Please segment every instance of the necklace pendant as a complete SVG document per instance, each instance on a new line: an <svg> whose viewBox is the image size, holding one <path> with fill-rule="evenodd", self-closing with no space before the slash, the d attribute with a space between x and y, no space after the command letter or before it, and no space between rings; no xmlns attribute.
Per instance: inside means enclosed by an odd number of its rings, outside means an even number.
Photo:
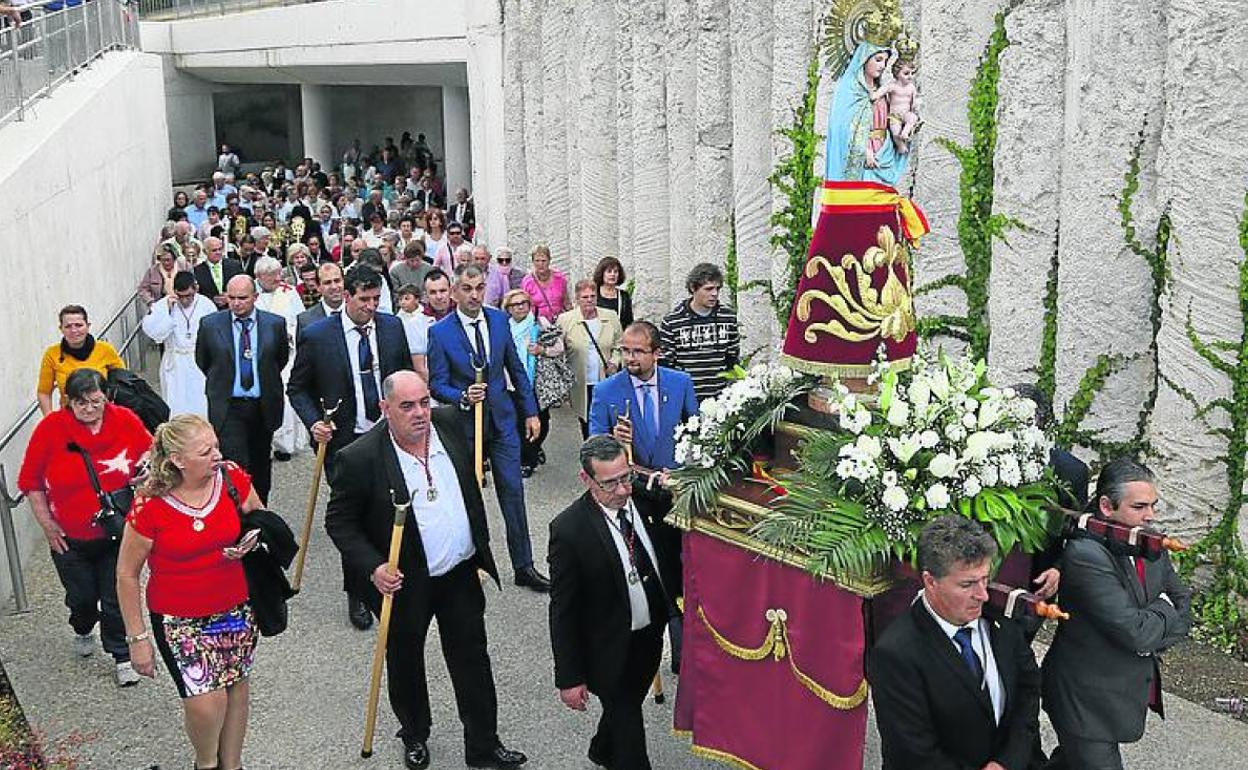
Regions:
<svg viewBox="0 0 1248 770"><path fill-rule="evenodd" d="M251 360L253 356L251 349L247 349L243 351L243 357L248 360Z"/></svg>
<svg viewBox="0 0 1248 770"><path fill-rule="evenodd" d="M205 525L202 519L197 518L192 521L192 529L196 532L201 532L205 529Z"/></svg>
<svg viewBox="0 0 1248 770"><path fill-rule="evenodd" d="M634 585L640 582L640 577L636 569L630 569L627 576L627 579L630 585Z"/></svg>
<svg viewBox="0 0 1248 770"><path fill-rule="evenodd" d="M426 497L429 502L433 502L437 500L439 495L437 488L430 486L427 490Z"/></svg>

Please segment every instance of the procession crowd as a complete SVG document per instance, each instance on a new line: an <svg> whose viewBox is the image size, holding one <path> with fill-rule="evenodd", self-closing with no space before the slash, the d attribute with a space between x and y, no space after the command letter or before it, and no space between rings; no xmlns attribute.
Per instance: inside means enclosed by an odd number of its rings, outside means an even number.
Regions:
<svg viewBox="0 0 1248 770"><path fill-rule="evenodd" d="M527 757L499 740L495 684L486 641L481 573L502 584L490 546L483 494L492 488L502 515L513 584L550 595L549 619L555 686L567 707L584 711L593 692L602 712L587 754L594 763L619 770L649 769L640 707L670 637L673 673L681 669L681 533L666 523L675 429L722 389L741 356L735 311L719 302L724 276L715 264L696 264L686 278L687 297L654 321L636 318L623 263L608 256L583 278L561 272L544 244L513 248L477 226L473 197L461 188L447 205L435 159L422 134L364 153L356 142L331 172L311 158L243 174L237 154L224 145L211 180L175 195L138 293L149 306L141 328L161 349L159 390L171 416L149 421L107 398L122 362L112 346L91 336L88 310L73 304L59 310L61 339L43 355L36 391L44 417L31 438L19 480L49 544L65 593L76 655L91 656L98 642L115 662L116 684L128 688L163 664L177 685L196 768L241 769L254 651L274 612L276 585L251 566L293 554L284 524L265 516L274 461L322 462L331 488L324 525L340 553L347 622L364 631L391 601L386 647L387 690L408 768L429 767L430 705L423 650L431 621L436 618L471 767L517 768ZM922 593L867 657L886 767L1030 768L1044 763L1037 724L1042 692L1060 741L1049 767L1121 768L1117 744L1141 737L1147 707L1161 708L1157 655L1187 633L1190 598L1166 558L1150 561L1119 556L1090 541L1073 539L1035 573L1039 594L1060 594L1073 619L1063 624L1041 674L1029 644L1035 629L982 617L996 545L977 524L953 515L930 523L919 546ZM585 440L577 456L583 488L551 525L546 574L538 567L530 539L524 482L543 466L553 407L569 404ZM1053 462L1077 503L1106 520L1147 527L1158 503L1152 473L1131 459L1105 466L1089 502L1087 468L1064 451Z"/></svg>

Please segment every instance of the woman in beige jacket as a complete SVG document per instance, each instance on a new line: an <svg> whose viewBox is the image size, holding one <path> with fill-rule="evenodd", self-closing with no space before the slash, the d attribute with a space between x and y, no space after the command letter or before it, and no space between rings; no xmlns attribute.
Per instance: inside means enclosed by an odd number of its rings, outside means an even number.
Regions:
<svg viewBox="0 0 1248 770"><path fill-rule="evenodd" d="M622 333L619 317L614 311L597 308L597 289L592 279L584 279L576 283L574 308L558 316L558 325L564 332L569 364L577 378L571 390L572 407L579 420L583 438L588 436L588 413L594 385L615 373L619 368L619 356L616 348Z"/></svg>

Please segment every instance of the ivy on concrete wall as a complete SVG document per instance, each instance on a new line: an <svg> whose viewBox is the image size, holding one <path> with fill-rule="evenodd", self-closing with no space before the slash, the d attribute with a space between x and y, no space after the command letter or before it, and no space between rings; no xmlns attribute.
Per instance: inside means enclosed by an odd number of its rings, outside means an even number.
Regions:
<svg viewBox="0 0 1248 770"><path fill-rule="evenodd" d="M1228 498L1218 523L1179 561L1184 574L1190 575L1199 567L1209 572L1209 583L1194 596L1193 609L1201 636L1224 648L1236 650L1242 656L1248 655L1248 564L1238 530L1241 511L1248 498L1244 490L1248 443L1248 197L1246 193L1238 229L1239 244L1244 256L1239 266L1238 287L1241 331L1239 340L1202 340L1193 327L1189 311L1186 327L1189 340L1197 354L1230 382L1230 397L1214 399L1201 406L1192 393L1165 380L1182 397L1191 403L1211 433L1226 439L1226 454L1216 459L1226 467ZM1219 428L1209 425L1207 417L1214 412L1221 412L1228 422Z"/></svg>
<svg viewBox="0 0 1248 770"><path fill-rule="evenodd" d="M967 307L966 316L940 315L919 319L919 331L925 336L941 334L967 341L971 357L986 360L989 352L990 324L988 313L988 295L991 270L993 240L1004 236L1009 229L1022 226L1018 220L993 211L995 184L995 152L997 136L997 109L999 100L1000 56L1010 44L1005 27L1006 16L1018 3L1010 2L995 18L994 30L982 55L972 83L967 111L971 144L963 146L947 138L937 138L937 142L954 156L960 167L959 186L960 208L957 226L958 239L965 266L963 275L951 275L920 287L915 294L921 294L947 287L957 287L965 295Z"/></svg>

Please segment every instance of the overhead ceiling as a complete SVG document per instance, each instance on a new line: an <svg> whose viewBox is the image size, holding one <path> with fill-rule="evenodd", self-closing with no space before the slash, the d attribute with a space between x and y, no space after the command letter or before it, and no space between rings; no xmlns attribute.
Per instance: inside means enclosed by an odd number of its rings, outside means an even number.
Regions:
<svg viewBox="0 0 1248 770"><path fill-rule="evenodd" d="M263 83L308 84L340 86L468 86L465 63L443 63L438 64L392 64L316 66L252 67L186 67L185 72L210 81L225 83Z"/></svg>

